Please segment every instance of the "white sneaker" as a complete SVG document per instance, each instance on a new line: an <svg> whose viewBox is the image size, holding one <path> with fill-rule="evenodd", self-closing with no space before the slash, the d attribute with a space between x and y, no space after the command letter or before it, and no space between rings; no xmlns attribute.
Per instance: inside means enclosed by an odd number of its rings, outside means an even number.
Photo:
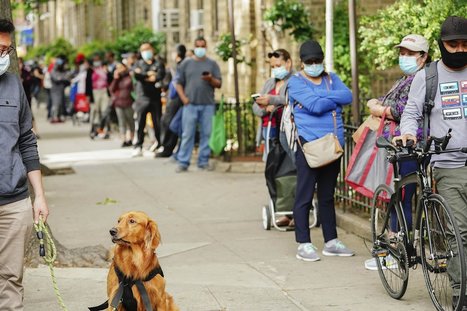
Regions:
<svg viewBox="0 0 467 311"><path fill-rule="evenodd" d="M138 147L134 149L132 153L131 157L136 158L134 157L139 157L143 156L143 152L141 147Z"/></svg>
<svg viewBox="0 0 467 311"><path fill-rule="evenodd" d="M378 257L381 263L382 267L383 270L390 269L396 269L398 268L398 264L396 260L390 255L383 257ZM365 269L373 271L377 271L378 269L376 258L371 258L365 261Z"/></svg>
<svg viewBox="0 0 467 311"><path fill-rule="evenodd" d="M300 243L297 250L296 258L302 260L311 262L320 260L319 256L317 255L316 248L312 243Z"/></svg>

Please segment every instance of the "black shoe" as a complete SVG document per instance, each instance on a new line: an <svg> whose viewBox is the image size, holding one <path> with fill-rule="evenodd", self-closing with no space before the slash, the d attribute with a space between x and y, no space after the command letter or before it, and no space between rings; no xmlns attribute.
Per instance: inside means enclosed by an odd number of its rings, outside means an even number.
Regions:
<svg viewBox="0 0 467 311"><path fill-rule="evenodd" d="M167 158L171 156L173 154L169 153L163 152L159 152L155 154L155 157L158 158Z"/></svg>
<svg viewBox="0 0 467 311"><path fill-rule="evenodd" d="M124 142L123 142L121 146L122 148L127 147L128 147L132 146L132 142L130 141L126 141Z"/></svg>

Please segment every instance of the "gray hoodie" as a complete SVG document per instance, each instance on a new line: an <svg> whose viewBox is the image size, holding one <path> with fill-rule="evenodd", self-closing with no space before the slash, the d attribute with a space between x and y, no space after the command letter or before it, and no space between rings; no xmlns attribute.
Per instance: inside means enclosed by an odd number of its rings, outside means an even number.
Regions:
<svg viewBox="0 0 467 311"><path fill-rule="evenodd" d="M21 200L28 197L28 193L27 172L40 169L36 138L32 130L32 115L21 83L19 79L16 75L7 72L0 76L0 206Z"/></svg>

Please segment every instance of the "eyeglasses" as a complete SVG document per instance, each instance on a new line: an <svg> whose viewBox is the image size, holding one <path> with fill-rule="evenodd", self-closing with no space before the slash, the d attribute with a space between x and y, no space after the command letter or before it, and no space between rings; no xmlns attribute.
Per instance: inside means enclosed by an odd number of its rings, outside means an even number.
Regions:
<svg viewBox="0 0 467 311"><path fill-rule="evenodd" d="M15 48L11 46L9 47L0 47L0 57L4 57L11 53L11 52L15 50Z"/></svg>

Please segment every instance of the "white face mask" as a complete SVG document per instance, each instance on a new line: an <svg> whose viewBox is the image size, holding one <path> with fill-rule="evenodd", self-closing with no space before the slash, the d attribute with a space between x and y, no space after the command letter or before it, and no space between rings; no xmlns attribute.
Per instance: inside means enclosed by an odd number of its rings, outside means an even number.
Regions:
<svg viewBox="0 0 467 311"><path fill-rule="evenodd" d="M11 56L7 55L4 57L0 57L0 76L4 74L8 69L10 64L10 57Z"/></svg>

